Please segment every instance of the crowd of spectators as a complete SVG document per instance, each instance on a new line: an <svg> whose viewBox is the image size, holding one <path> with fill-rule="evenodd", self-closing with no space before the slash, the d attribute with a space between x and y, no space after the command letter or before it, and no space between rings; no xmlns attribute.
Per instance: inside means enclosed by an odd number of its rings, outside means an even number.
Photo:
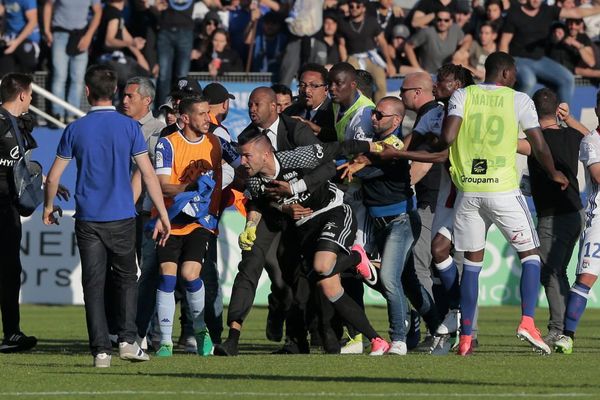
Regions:
<svg viewBox="0 0 600 400"><path fill-rule="evenodd" d="M484 75L483 66L487 55L497 50L506 51L516 58L519 70L517 88L531 95L538 82L555 87L562 101L569 101L573 92L575 74L594 79L600 78L600 7L587 0L558 0L554 5L537 0L418 0L414 3L396 0L130 0L1 0L2 31L0 72L47 70L52 71L52 91L75 106L79 105L85 68L90 63L106 63L118 71L120 87L132 76L146 76L157 80L157 104L163 103L174 81L190 72L207 72L214 77L231 72L271 72L273 82L289 86L303 64L312 62L328 66L345 60L372 74L376 101L386 95L385 78L420 71L434 73L443 64L451 62L465 66L480 80ZM52 111L60 118L73 118L57 108Z"/></svg>

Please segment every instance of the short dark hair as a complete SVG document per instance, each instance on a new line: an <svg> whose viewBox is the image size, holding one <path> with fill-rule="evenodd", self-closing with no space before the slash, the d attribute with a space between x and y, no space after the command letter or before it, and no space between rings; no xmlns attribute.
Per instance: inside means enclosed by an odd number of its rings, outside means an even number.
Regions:
<svg viewBox="0 0 600 400"><path fill-rule="evenodd" d="M559 100L557 94L552 90L548 88L542 88L534 93L532 97L537 112L538 118L546 117L555 115L559 104Z"/></svg>
<svg viewBox="0 0 600 400"><path fill-rule="evenodd" d="M436 18L438 13L439 14L441 12L449 13L452 17L454 15L450 8L447 6L442 6L442 7L435 11Z"/></svg>
<svg viewBox="0 0 600 400"><path fill-rule="evenodd" d="M283 84L274 84L270 88L276 93L274 94L289 95L292 99L293 95L291 89L287 86Z"/></svg>
<svg viewBox="0 0 600 400"><path fill-rule="evenodd" d="M323 65L315 63L307 63L302 67L300 71L299 76L300 77L306 72L315 72L320 74L323 81L323 83L327 84L328 82L328 71Z"/></svg>
<svg viewBox="0 0 600 400"><path fill-rule="evenodd" d="M514 58L507 53L499 51L491 53L487 58L484 65L486 72L486 77L493 77L497 76L500 72L504 70L515 66L515 62Z"/></svg>
<svg viewBox="0 0 600 400"><path fill-rule="evenodd" d="M372 74L365 70L359 69L356 72L356 76L357 86L363 95L369 98L369 99L373 99L374 89L374 80Z"/></svg>
<svg viewBox="0 0 600 400"><path fill-rule="evenodd" d="M350 75L351 79L355 81L356 81L357 77L357 72L354 66L353 67L350 63L344 62L340 62L335 64L334 64L330 70L328 76L329 77L329 81L331 81L330 77L339 73L345 73L349 75Z"/></svg>
<svg viewBox="0 0 600 400"><path fill-rule="evenodd" d="M0 84L0 99L3 103L8 101L12 101L16 99L19 94L29 89L33 81L33 77L29 74L17 73L9 73L4 76Z"/></svg>
<svg viewBox="0 0 600 400"><path fill-rule="evenodd" d="M266 134L264 133L256 127L251 127L251 128L243 131L238 137L238 146L241 146L255 141L261 138L262 137L266 137Z"/></svg>
<svg viewBox="0 0 600 400"><path fill-rule="evenodd" d="M461 83L461 87L466 87L474 84L472 73L466 68L460 65L454 64L449 63L444 65L438 69L437 74L438 78L442 79L451 75L452 75L454 79L459 81Z"/></svg>
<svg viewBox="0 0 600 400"><path fill-rule="evenodd" d="M91 100L112 100L117 87L117 73L113 68L107 65L92 65L87 69L84 80L89 90L89 96Z"/></svg>
<svg viewBox="0 0 600 400"><path fill-rule="evenodd" d="M180 101L178 105L178 109L180 114L188 114L192 111L193 105L204 102L208 102L208 99L200 95L194 94L195 95L184 96Z"/></svg>
<svg viewBox="0 0 600 400"><path fill-rule="evenodd" d="M485 8L486 8L490 5L498 5L501 11L504 11L504 5L502 0L487 0L485 3L484 9Z"/></svg>
<svg viewBox="0 0 600 400"><path fill-rule="evenodd" d="M481 31L481 28L486 27L490 27L493 33L498 33L498 26L491 22L487 21L483 23L482 23L479 28L479 31Z"/></svg>

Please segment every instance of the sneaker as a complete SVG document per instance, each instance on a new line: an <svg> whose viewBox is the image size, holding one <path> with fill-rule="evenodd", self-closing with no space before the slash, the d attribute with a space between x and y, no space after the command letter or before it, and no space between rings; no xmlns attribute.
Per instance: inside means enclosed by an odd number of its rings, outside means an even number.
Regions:
<svg viewBox="0 0 600 400"><path fill-rule="evenodd" d="M572 354L573 350L573 339L568 336L564 335L560 335L559 339L554 343L554 346L555 352L565 354Z"/></svg>
<svg viewBox="0 0 600 400"><path fill-rule="evenodd" d="M149 361L149 356L141 349L139 345L135 342L131 344L127 342L119 342L119 357L124 360L135 362Z"/></svg>
<svg viewBox="0 0 600 400"><path fill-rule="evenodd" d="M147 337L140 337L138 336L136 340L136 341L142 350L147 351L148 349L148 344Z"/></svg>
<svg viewBox="0 0 600 400"><path fill-rule="evenodd" d="M111 363L111 355L108 354L103 352L98 354L94 357L93 366L97 368L106 368L110 367Z"/></svg>
<svg viewBox="0 0 600 400"><path fill-rule="evenodd" d="M215 345L214 348L214 355L217 356L237 356L238 354L238 345L232 340L225 340L223 343Z"/></svg>
<svg viewBox="0 0 600 400"><path fill-rule="evenodd" d="M534 322L532 317L523 316L520 324L517 329L517 337L523 341L527 341L533 346L534 350L541 352L543 355L547 355L551 353L549 346L544 342L542 338L539 330L535 327Z"/></svg>
<svg viewBox="0 0 600 400"><path fill-rule="evenodd" d="M161 344L158 350L155 354L158 357L171 357L173 354L173 345L171 344Z"/></svg>
<svg viewBox="0 0 600 400"><path fill-rule="evenodd" d="M380 356L386 354L390 348L390 344L386 341L383 339L379 337L378 337L371 340L371 352L368 354L371 356Z"/></svg>
<svg viewBox="0 0 600 400"><path fill-rule="evenodd" d="M195 342L197 350L197 354L203 356L208 356L212 354L213 350L213 344L208 330L206 328L196 333L195 338Z"/></svg>
<svg viewBox="0 0 600 400"><path fill-rule="evenodd" d="M434 336L428 334L414 349L415 352L424 353L429 353L433 350L434 344Z"/></svg>
<svg viewBox="0 0 600 400"><path fill-rule="evenodd" d="M37 345L37 338L33 336L26 336L23 332L18 332L3 340L0 346L0 353L11 353L25 351L29 350Z"/></svg>
<svg viewBox="0 0 600 400"><path fill-rule="evenodd" d="M364 351L363 337L362 334L358 334L351 339L340 349L340 354L362 354Z"/></svg>
<svg viewBox="0 0 600 400"><path fill-rule="evenodd" d="M197 344L196 337L193 335L188 335L182 334L179 338L178 342L177 343L177 347L184 350L186 353L195 354L197 353Z"/></svg>
<svg viewBox="0 0 600 400"><path fill-rule="evenodd" d="M358 252L360 254L361 262L356 266L356 270L369 285L375 285L377 282L377 274L371 269L375 267L372 266L366 253L363 247L359 243L352 246L351 250Z"/></svg>
<svg viewBox="0 0 600 400"><path fill-rule="evenodd" d="M271 353L274 354L285 354L289 355L300 354L310 354L310 348L307 338L291 338L286 336L285 342L283 346L279 349Z"/></svg>
<svg viewBox="0 0 600 400"><path fill-rule="evenodd" d="M439 336L437 334L434 338L434 345L432 350L430 354L433 355L447 355L451 351L453 344L453 338L449 335L443 335Z"/></svg>
<svg viewBox="0 0 600 400"><path fill-rule="evenodd" d="M405 342L401 341L392 341L388 351L387 352L388 354L397 355L406 355L407 353L407 346Z"/></svg>
<svg viewBox="0 0 600 400"><path fill-rule="evenodd" d="M562 332L558 330L550 330L547 335L543 338L544 342L550 347L554 347L555 343L563 336Z"/></svg>
<svg viewBox="0 0 600 400"><path fill-rule="evenodd" d="M468 356L472 355L473 351L472 342L472 336L468 335L460 335L458 348L457 353L457 355L462 356Z"/></svg>
<svg viewBox="0 0 600 400"><path fill-rule="evenodd" d="M443 321L438 327L436 331L436 335L448 335L457 332L459 325L460 317L460 313L458 309L452 309L454 310L449 310L445 317Z"/></svg>

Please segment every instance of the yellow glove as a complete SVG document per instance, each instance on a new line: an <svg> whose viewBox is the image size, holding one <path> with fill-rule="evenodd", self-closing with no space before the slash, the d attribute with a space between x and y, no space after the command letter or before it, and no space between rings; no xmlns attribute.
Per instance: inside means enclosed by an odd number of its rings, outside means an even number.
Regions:
<svg viewBox="0 0 600 400"><path fill-rule="evenodd" d="M244 251L248 251L251 249L254 242L256 238L256 234L257 224L254 222L250 221L246 223L244 231L239 235L238 242L240 248Z"/></svg>
<svg viewBox="0 0 600 400"><path fill-rule="evenodd" d="M384 140L377 142L375 142L375 152L381 152L384 150L384 146L381 144L384 143L388 144L394 147L396 149L401 151L404 146L404 145L401 139L399 139L396 135L390 134Z"/></svg>

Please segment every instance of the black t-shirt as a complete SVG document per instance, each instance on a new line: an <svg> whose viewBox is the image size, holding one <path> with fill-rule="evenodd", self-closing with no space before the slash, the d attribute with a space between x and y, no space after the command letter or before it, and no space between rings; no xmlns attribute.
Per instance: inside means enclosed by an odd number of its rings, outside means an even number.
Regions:
<svg viewBox="0 0 600 400"><path fill-rule="evenodd" d="M117 19L118 21L118 28L115 38L122 40L123 38L123 34L124 20L122 15L122 11L112 6L108 5L103 8L101 22L98 28L96 39L96 49L98 49L99 55L112 52L116 50L122 50L124 49L110 47L106 46L105 43L107 32L107 28L110 21Z"/></svg>
<svg viewBox="0 0 600 400"><path fill-rule="evenodd" d="M569 184L566 190L562 191L558 185L550 179L533 155L528 156L528 165L532 195L538 216L549 216L570 213L581 210L582 206L577 177L579 148L583 135L575 129L567 127L559 129L543 129L543 134L552 154L556 169L562 172L569 179Z"/></svg>
<svg viewBox="0 0 600 400"><path fill-rule="evenodd" d="M346 42L346 47L349 55L366 52L376 48L375 37L379 35L382 31L376 18L368 15L360 23L356 23L349 20L344 20L340 25L340 31Z"/></svg>
<svg viewBox="0 0 600 400"><path fill-rule="evenodd" d="M573 46L567 44L563 41L556 43L551 43L550 47L548 51L548 56L571 71L574 72L575 67L581 63L582 59L578 49ZM576 40L583 45L587 47L592 45L591 39L585 34L577 34Z"/></svg>
<svg viewBox="0 0 600 400"><path fill-rule="evenodd" d="M412 20L416 11L420 11L427 15L428 14L434 13L445 8L449 8L451 14L455 14L457 11L457 4L456 0L452 0L446 7L438 0L419 0L413 8L409 13L407 20L406 25L410 27L412 23ZM433 25L434 21L432 21L430 25Z"/></svg>
<svg viewBox="0 0 600 400"><path fill-rule="evenodd" d="M437 201L443 164L439 163L433 163L430 169L420 181L415 184L415 190L418 208L425 208L429 207L434 213ZM430 102L423 105L418 112L413 128L416 127L420 119L428 112L437 112L438 104L436 100Z"/></svg>
<svg viewBox="0 0 600 400"><path fill-rule="evenodd" d="M159 20L159 27L162 29L173 29L173 28L189 30L193 30L194 26L194 22L192 16L195 0L168 0L169 7L161 13Z"/></svg>
<svg viewBox="0 0 600 400"><path fill-rule="evenodd" d="M9 121L0 114L0 204L5 204L12 201L15 196L15 191L13 177L13 168L14 164L21 156L16 138ZM38 146L30 133L30 128L26 127L21 119L16 119L23 137L24 135L25 147L29 150Z"/></svg>
<svg viewBox="0 0 600 400"><path fill-rule="evenodd" d="M552 24L559 19L561 8L542 4L537 14L532 17L525 14L521 7L511 7L503 27L503 32L510 33L514 35L510 43L509 53L515 57L523 57L537 60L545 56L546 44L549 38Z"/></svg>

